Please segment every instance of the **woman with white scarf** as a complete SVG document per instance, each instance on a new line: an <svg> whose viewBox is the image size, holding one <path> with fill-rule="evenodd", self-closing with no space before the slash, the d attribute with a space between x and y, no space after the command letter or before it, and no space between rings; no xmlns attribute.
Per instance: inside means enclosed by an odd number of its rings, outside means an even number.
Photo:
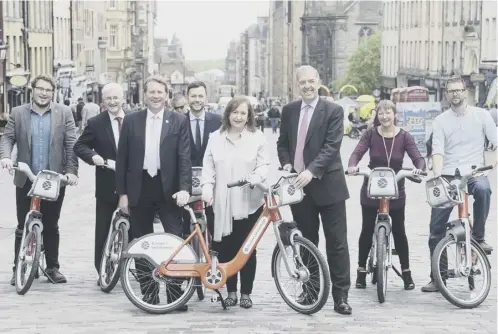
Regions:
<svg viewBox="0 0 498 334"><path fill-rule="evenodd" d="M220 263L228 262L234 258L246 238L254 226L262 211L264 202L263 193L258 188L242 187L227 188L227 184L239 180L246 180L252 183L257 182L266 182L270 161L267 142L264 134L256 128L256 118L254 110L249 101L244 97L235 97L227 105L223 115L222 125L220 129L210 135L203 161L202 184L202 196L207 205L213 205L214 215L213 248L217 251ZM224 300L228 307L238 304L237 291L237 281L240 274L241 286L240 306L244 308L252 307L251 295L256 271L256 249L240 272L227 280L228 297Z"/></svg>

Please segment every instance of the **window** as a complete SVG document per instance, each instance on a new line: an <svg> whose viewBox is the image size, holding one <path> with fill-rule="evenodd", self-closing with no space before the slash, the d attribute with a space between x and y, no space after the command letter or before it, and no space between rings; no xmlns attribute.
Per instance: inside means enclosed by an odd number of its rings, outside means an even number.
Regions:
<svg viewBox="0 0 498 334"><path fill-rule="evenodd" d="M110 0L109 3L109 8L113 8L112 9L116 8L116 0Z"/></svg>
<svg viewBox="0 0 498 334"><path fill-rule="evenodd" d="M110 47L115 48L117 48L117 26L115 25L111 25L109 29L109 43Z"/></svg>

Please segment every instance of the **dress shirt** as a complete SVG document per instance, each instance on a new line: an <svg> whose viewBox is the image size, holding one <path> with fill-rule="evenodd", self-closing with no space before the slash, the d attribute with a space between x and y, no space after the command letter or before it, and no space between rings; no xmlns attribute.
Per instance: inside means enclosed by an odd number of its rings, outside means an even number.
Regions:
<svg viewBox="0 0 498 334"><path fill-rule="evenodd" d="M114 137L116 145L117 148L119 141L120 130L119 132L119 123L117 119L115 118L120 117L122 118L121 122L123 122L123 121L125 114L123 110L122 109L115 115L114 115L109 112L108 113L110 119Z"/></svg>
<svg viewBox="0 0 498 334"><path fill-rule="evenodd" d="M162 124L164 116L164 109L160 111L156 114L152 113L148 108L147 110L146 127L146 139L144 159L144 170L148 170L148 149L153 143L154 140L157 144L157 148L156 152L157 156L157 169L160 169L160 136L162 128ZM151 131L153 131L152 126L154 121L152 117L158 117L158 119L154 122L158 122L157 133L152 135Z"/></svg>
<svg viewBox="0 0 498 334"><path fill-rule="evenodd" d="M310 103L308 104L303 101L305 100L302 101L301 106L299 120L297 137L295 138L299 138L299 131L304 114L304 110L307 105L311 106L310 107L308 111L308 122L307 127L309 130L309 125L311 121L314 111L319 100L319 97L318 97Z"/></svg>
<svg viewBox="0 0 498 334"><path fill-rule="evenodd" d="M199 124L201 136L201 141L202 139L204 134L205 120L205 113L203 110L202 113L200 117L196 117L191 111L190 114L190 125L192 136L194 139L194 143L195 143L196 135L197 119L199 119Z"/></svg>

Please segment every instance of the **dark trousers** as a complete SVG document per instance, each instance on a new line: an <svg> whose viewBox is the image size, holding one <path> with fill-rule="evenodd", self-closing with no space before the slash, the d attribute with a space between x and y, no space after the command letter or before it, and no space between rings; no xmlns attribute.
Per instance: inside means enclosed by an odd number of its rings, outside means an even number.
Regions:
<svg viewBox="0 0 498 334"><path fill-rule="evenodd" d="M114 212L117 208L117 201L113 202L101 199L96 199L96 219L95 230L94 253L94 264L98 274L100 271L100 267L101 259L103 254L104 248L108 235L111 222L112 216Z"/></svg>
<svg viewBox="0 0 498 334"><path fill-rule="evenodd" d="M263 207L261 207L255 212L247 217L249 218L238 220L233 220L233 228L231 234L222 238L221 242L219 244L215 243L213 245L219 252L218 258L221 264L231 261L236 255L254 226L258 218L261 214ZM237 292L238 275L240 274L241 285L240 294L251 294L255 277L257 261L256 256L256 249L255 249L240 272L229 278L226 283L227 287L227 292Z"/></svg>
<svg viewBox="0 0 498 334"><path fill-rule="evenodd" d="M178 207L172 198L165 199L162 184L160 171L153 179L146 171L143 171L142 184L140 196L138 203L134 206L130 207L130 220L131 232L133 239L141 237L155 231L153 225L155 213L158 212L160 218L165 232L173 234L182 237L182 209ZM137 260L136 266L143 274L139 280L143 294L158 294L158 283L152 284L150 275L145 275L146 272L150 272L156 268L146 260Z"/></svg>
<svg viewBox="0 0 498 334"><path fill-rule="evenodd" d="M409 269L409 249L408 242L405 230L405 206L399 209L391 209L389 213L392 221L392 232L396 249L400 262L402 270ZM359 239L359 243L358 266L365 268L367 259L372 245L372 240L374 232L376 218L378 209L369 207L362 206L362 228Z"/></svg>
<svg viewBox="0 0 498 334"><path fill-rule="evenodd" d="M294 218L302 235L313 243L318 247L319 237L320 216L325 237L327 258L332 284L332 295L335 303L342 297L347 298L350 287L350 261L347 237L346 206L344 200L330 205L320 206L316 204L310 196L304 196L303 202L291 205L291 210ZM310 273L314 276L318 276L318 273Z"/></svg>
<svg viewBox="0 0 498 334"><path fill-rule="evenodd" d="M45 253L46 263L47 269L60 268L59 261L59 246L60 240L58 223L63 202L65 195L65 187L61 187L57 201L41 201L40 210L43 216L42 218L43 228L42 234ZM14 266L15 264L19 253L26 216L30 208L31 198L27 196L28 193L31 188L32 184L28 179L23 188L16 187L16 196L17 216L18 224L15 233L15 249Z"/></svg>

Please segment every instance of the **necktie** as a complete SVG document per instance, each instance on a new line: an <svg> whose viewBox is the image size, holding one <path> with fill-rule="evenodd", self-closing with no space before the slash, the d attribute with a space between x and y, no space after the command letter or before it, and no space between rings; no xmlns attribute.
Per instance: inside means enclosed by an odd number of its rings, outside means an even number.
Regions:
<svg viewBox="0 0 498 334"><path fill-rule="evenodd" d="M158 117L154 115L151 121L151 128L148 135L149 137L149 144L150 144L147 148L147 168L148 174L152 177L156 176L158 168L158 141L159 143L157 131L158 125L160 125L160 121Z"/></svg>
<svg viewBox="0 0 498 334"><path fill-rule="evenodd" d="M121 117L117 117L114 119L116 119L118 123L118 127L119 131L120 132L122 128L122 124L123 118Z"/></svg>
<svg viewBox="0 0 498 334"><path fill-rule="evenodd" d="M297 141L295 155L294 164L294 168L298 173L302 172L305 168L303 154L308 128L308 121L310 106L306 104L304 111L303 117L299 128Z"/></svg>
<svg viewBox="0 0 498 334"><path fill-rule="evenodd" d="M198 153L199 152L201 151L201 144L202 146L201 138L200 123L198 117L196 120L196 131L195 142Z"/></svg>

